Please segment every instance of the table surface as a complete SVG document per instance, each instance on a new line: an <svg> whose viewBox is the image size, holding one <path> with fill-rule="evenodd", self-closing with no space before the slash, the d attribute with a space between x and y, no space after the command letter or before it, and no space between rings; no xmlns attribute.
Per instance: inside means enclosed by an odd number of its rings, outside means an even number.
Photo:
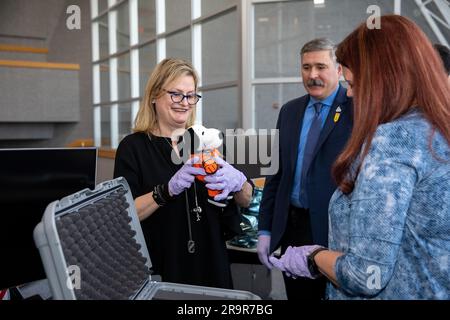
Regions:
<svg viewBox="0 0 450 320"><path fill-rule="evenodd" d="M229 255L230 263L256 264L261 264L258 257L256 248L244 248L231 245L227 242L227 250ZM274 253L274 255L278 257L281 255L281 251L279 247Z"/></svg>

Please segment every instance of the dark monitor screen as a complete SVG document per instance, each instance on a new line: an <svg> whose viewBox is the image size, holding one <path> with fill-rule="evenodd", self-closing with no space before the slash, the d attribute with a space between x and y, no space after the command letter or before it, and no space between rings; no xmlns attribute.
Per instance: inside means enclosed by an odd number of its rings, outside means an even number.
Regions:
<svg viewBox="0 0 450 320"><path fill-rule="evenodd" d="M95 185L97 153L97 148L67 148L63 149L0 149L0 289L16 286L37 280L46 278L38 250L34 244L33 231L36 226L41 220L46 207L49 203L86 188L94 189Z"/></svg>

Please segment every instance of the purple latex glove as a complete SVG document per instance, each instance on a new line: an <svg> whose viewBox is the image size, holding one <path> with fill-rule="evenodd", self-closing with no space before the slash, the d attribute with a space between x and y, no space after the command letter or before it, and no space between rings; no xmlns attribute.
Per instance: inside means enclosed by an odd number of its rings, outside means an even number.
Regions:
<svg viewBox="0 0 450 320"><path fill-rule="evenodd" d="M173 175L168 184L168 190L171 196L174 196L179 194L190 187L194 181L196 175L207 175L203 168L193 167L192 164L199 162L199 157L195 157L186 161L186 163Z"/></svg>
<svg viewBox="0 0 450 320"><path fill-rule="evenodd" d="M289 276L296 277L304 277L312 279L316 279L311 274L308 268L307 258L311 253L317 249L323 247L318 245L310 245L306 246L294 247L289 246L283 255L279 259L274 257L270 257L269 260L275 267L284 272Z"/></svg>
<svg viewBox="0 0 450 320"><path fill-rule="evenodd" d="M257 247L257 251L258 257L261 263L267 267L268 269L272 269L273 267L272 263L269 260L269 255L271 236L269 235L259 235L258 238Z"/></svg>
<svg viewBox="0 0 450 320"><path fill-rule="evenodd" d="M214 200L219 201L226 199L231 192L239 192L242 188L247 179L243 173L236 169L221 158L219 157L214 157L215 161L221 168L211 175L207 175L205 178L205 182L207 182L206 187L212 190L222 190L222 192L214 197Z"/></svg>

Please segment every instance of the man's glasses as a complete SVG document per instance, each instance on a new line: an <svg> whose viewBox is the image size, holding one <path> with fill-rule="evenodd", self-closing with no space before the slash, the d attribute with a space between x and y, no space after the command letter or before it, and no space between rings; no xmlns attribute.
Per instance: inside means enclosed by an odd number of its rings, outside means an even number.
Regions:
<svg viewBox="0 0 450 320"><path fill-rule="evenodd" d="M185 95L181 93L172 91L170 91L163 89L165 91L171 96L171 100L175 103L182 103L183 99L187 98L186 99L188 104L191 105L195 105L200 99L201 97L202 96L194 93Z"/></svg>

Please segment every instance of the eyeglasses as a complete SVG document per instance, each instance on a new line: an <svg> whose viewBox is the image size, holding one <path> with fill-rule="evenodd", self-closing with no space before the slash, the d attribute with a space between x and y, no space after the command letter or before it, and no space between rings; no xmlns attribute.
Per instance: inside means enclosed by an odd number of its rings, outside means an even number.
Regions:
<svg viewBox="0 0 450 320"><path fill-rule="evenodd" d="M181 93L172 91L170 91L163 89L165 91L171 96L171 100L175 103L182 103L183 99L187 98L186 99L188 104L191 105L195 105L200 99L201 97L202 96L194 93L185 95Z"/></svg>

